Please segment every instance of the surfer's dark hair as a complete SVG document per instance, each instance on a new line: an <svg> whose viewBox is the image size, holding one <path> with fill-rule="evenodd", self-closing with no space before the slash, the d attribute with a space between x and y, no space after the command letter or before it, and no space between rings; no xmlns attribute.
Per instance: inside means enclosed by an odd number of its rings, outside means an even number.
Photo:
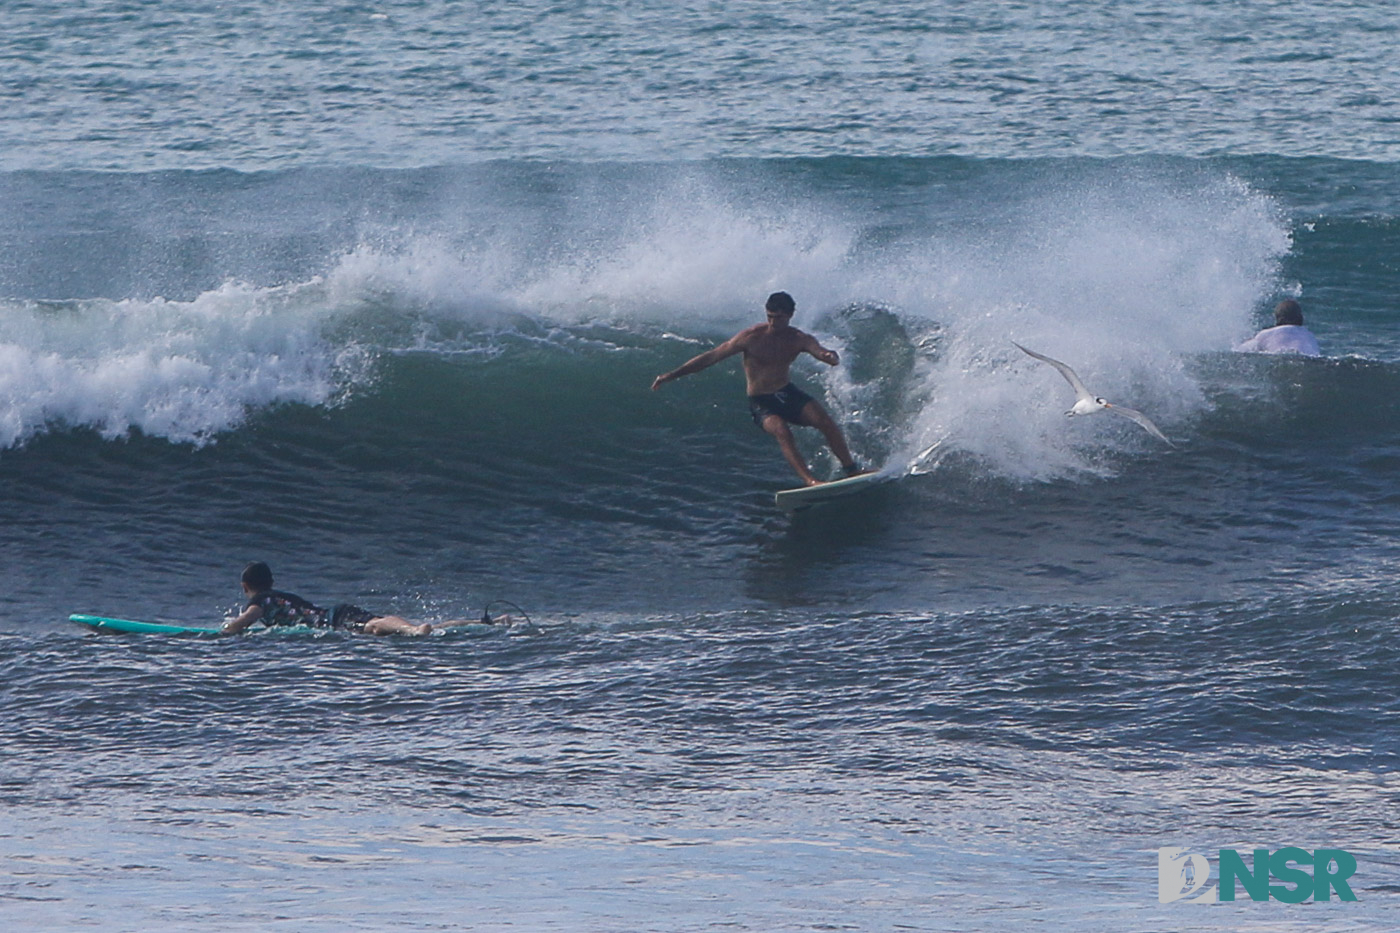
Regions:
<svg viewBox="0 0 1400 933"><path fill-rule="evenodd" d="M241 582L257 590L271 589L273 582L273 576L268 564L261 561L256 561L248 564L244 569L241 576Z"/></svg>
<svg viewBox="0 0 1400 933"><path fill-rule="evenodd" d="M1302 326L1304 322L1301 306L1296 300L1287 299L1278 303L1274 310L1274 317L1276 325L1285 325Z"/></svg>
<svg viewBox="0 0 1400 933"><path fill-rule="evenodd" d="M795 314L795 302L791 295L783 291L771 293L766 302L765 307L767 311L789 315Z"/></svg>

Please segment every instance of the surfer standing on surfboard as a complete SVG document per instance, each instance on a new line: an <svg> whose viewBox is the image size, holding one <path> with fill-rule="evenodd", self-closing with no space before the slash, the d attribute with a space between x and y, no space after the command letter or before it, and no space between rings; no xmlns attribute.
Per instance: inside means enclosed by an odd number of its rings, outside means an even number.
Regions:
<svg viewBox="0 0 1400 933"><path fill-rule="evenodd" d="M767 322L747 328L723 343L691 359L676 369L657 377L651 387L653 391L666 383L703 370L735 354L742 353L751 413L755 424L776 439L786 459L807 486L819 485L798 449L789 424L816 427L821 433L849 476L863 472L850 453L841 430L822 405L790 382L790 366L803 351L832 367L839 363L838 353L821 346L813 336L791 326L796 304L788 293L779 291L769 296L765 306Z"/></svg>

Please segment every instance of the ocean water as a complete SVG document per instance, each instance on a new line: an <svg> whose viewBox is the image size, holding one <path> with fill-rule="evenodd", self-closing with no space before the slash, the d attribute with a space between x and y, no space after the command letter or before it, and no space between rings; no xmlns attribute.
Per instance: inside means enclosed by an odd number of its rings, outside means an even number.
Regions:
<svg viewBox="0 0 1400 933"><path fill-rule="evenodd" d="M1396 646L1400 441L1400 138L1392 8L1348 3L795 4L131 3L0 4L0 549L9 584L0 593L0 925L22 930L1122 930L1392 931L1400 891L1400 650ZM797 324L842 353L838 368L800 360L793 374L840 419L859 457L897 478L860 497L789 517L771 499L794 480L772 441L752 425L734 361L650 392L651 379L754 321L775 289L797 297ZM71 612L208 624L239 608L238 571L266 559L283 589L434 622L511 609L534 623L408 638L257 634L231 639L91 636L65 620ZM1291 846L1353 853L1355 901L1195 904L1158 898L1158 849L1216 853ZM1284 296L1299 299L1326 355L1308 360L1232 353ZM1070 362L1094 390L1146 412L1172 440L1169 447L1123 418L1065 418L1070 388L1011 341ZM801 437L819 476L838 472L830 454Z"/></svg>

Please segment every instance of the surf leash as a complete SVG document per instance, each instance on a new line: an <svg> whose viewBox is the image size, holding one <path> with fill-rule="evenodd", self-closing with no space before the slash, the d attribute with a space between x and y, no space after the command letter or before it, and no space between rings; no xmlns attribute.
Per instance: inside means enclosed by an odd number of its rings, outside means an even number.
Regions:
<svg viewBox="0 0 1400 933"><path fill-rule="evenodd" d="M483 610L481 624L492 625L496 624L490 614L493 607L504 606L517 612L523 618L531 633L540 631L539 627L521 607L510 601L502 599L497 599L487 603Z"/></svg>

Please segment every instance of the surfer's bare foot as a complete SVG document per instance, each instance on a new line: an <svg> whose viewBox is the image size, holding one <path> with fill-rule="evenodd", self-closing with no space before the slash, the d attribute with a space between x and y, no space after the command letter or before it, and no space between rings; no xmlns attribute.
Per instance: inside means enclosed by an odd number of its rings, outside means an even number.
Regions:
<svg viewBox="0 0 1400 933"><path fill-rule="evenodd" d="M861 468L858 464L854 463L843 468L847 477L853 477L868 474L876 471L869 468Z"/></svg>

